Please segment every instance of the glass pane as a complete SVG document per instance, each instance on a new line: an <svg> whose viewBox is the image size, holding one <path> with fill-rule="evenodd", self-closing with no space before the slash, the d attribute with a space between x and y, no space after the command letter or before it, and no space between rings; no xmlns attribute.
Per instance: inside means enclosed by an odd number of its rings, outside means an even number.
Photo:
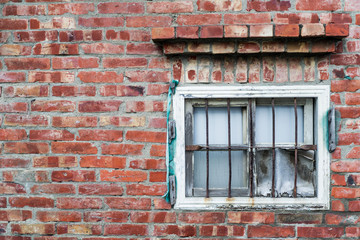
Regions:
<svg viewBox="0 0 360 240"><path fill-rule="evenodd" d="M294 181L294 168L295 156L294 151L276 149L275 168L275 197L289 197L293 195ZM297 181L297 197L311 197L315 195L314 178L314 151L298 151ZM256 151L257 181L257 196L271 196L272 178L272 150Z"/></svg>
<svg viewBox="0 0 360 240"><path fill-rule="evenodd" d="M275 140L276 144L286 143L295 144L295 117L294 106L275 106ZM263 106L256 106L255 138L256 144L272 144L272 106ZM298 124L298 143L304 143L304 106L297 106Z"/></svg>
<svg viewBox="0 0 360 240"><path fill-rule="evenodd" d="M228 152L224 151L210 151L209 156L209 182L210 188L220 188L227 189L228 187L229 166L228 165ZM247 174L246 153L243 151L232 151L231 155L232 161L232 188L238 188L247 186ZM198 151L194 153L194 188L206 188L206 151Z"/></svg>
<svg viewBox="0 0 360 240"><path fill-rule="evenodd" d="M209 144L220 144L224 145L228 144L228 124L227 107L208 107L209 127ZM231 145L242 144L243 137L242 116L242 108L238 107L231 107L230 110L231 139ZM201 107L195 107L194 110L194 144L206 144L206 119L205 108Z"/></svg>

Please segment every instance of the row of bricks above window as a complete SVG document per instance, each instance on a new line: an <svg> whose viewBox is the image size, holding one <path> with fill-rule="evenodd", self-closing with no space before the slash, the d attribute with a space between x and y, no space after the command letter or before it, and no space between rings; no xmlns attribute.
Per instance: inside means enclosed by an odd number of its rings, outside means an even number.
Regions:
<svg viewBox="0 0 360 240"><path fill-rule="evenodd" d="M185 39L212 38L231 38L274 37L322 37L326 36L331 37L345 37L349 35L349 24L324 24L316 23L314 24L279 24L275 25L271 24L253 25L224 25L226 26L218 25L214 26L174 27L170 27L152 28L152 39L157 40L176 39L174 38Z"/></svg>
<svg viewBox="0 0 360 240"><path fill-rule="evenodd" d="M206 43L192 42L165 43L163 50L164 54L179 54L188 53L221 54L228 54L237 53L241 54L260 53L307 53L327 53L336 52L336 41L332 40L308 41L290 41L286 42L276 40L278 41L254 41L234 42L236 41Z"/></svg>

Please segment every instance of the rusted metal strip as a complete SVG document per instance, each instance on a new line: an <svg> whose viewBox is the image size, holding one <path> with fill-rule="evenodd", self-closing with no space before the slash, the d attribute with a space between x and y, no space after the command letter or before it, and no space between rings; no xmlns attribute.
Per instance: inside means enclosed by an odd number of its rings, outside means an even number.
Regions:
<svg viewBox="0 0 360 240"><path fill-rule="evenodd" d="M253 151L253 144L254 140L253 131L254 131L253 126L253 114L252 103L252 99L249 99L249 126L250 124L249 131L249 138L250 136L249 143L249 169L250 193L250 197L253 197L253 162L254 158Z"/></svg>
<svg viewBox="0 0 360 240"><path fill-rule="evenodd" d="M209 127L208 110L208 99L206 99L205 102L206 127L206 198L209 198Z"/></svg>
<svg viewBox="0 0 360 240"><path fill-rule="evenodd" d="M228 97L227 102L227 106L228 124L228 157L229 171L228 188L228 198L231 198L231 180L232 176L231 159L231 135L230 114L230 100Z"/></svg>
<svg viewBox="0 0 360 240"><path fill-rule="evenodd" d="M226 151L230 148L229 147L228 145L217 146L211 145L213 146L199 145L187 145L186 147L186 151L208 151L206 150L213 151ZM230 147L231 151L239 151L248 150L250 146L246 145L233 145ZM311 150L317 150L317 145L298 145L297 148L298 150L302 150L306 151ZM253 149L260 150L270 150L273 148L272 145L263 145L261 146L253 146ZM277 144L275 148L277 149L290 150L294 150L296 146L291 146L281 145Z"/></svg>
<svg viewBox="0 0 360 240"><path fill-rule="evenodd" d="M297 196L297 170L298 152L297 146L298 144L298 139L297 141L298 135L298 127L297 110L297 105L296 98L294 98L294 102L295 120L295 161L294 166L295 164L294 171L294 187L293 194L295 199Z"/></svg>
<svg viewBox="0 0 360 240"><path fill-rule="evenodd" d="M271 193L272 197L275 197L275 113L274 98L272 98L272 188Z"/></svg>

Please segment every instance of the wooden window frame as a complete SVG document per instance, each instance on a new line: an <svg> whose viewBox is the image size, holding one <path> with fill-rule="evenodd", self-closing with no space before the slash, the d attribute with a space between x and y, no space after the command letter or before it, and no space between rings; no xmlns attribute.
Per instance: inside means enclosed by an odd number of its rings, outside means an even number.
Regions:
<svg viewBox="0 0 360 240"><path fill-rule="evenodd" d="M182 209L200 209L237 208L267 208L265 207L288 209L297 209L300 207L307 209L329 209L329 204L330 171L329 166L330 156L327 150L325 139L325 134L326 124L325 119L330 105L329 98L330 88L326 85L321 85L301 86L297 85L291 86L207 86L201 85L193 86L179 86L174 97L174 118L177 123L177 142L175 159L177 183L177 196L175 208ZM239 103L245 99L254 98L273 98L278 99L285 98L314 99L316 103L315 111L310 110L304 111L304 119L309 111L315 112L313 118L314 124L313 130L315 134L309 133L304 135L304 142L309 142L305 135L314 136L313 141L317 143L316 166L316 196L309 198L282 198L260 197L205 197L194 197L190 195L186 187L190 180L186 176L189 169L189 163L186 162L185 139L185 128L186 109L190 107L195 99L208 99L213 102L216 99L228 99L226 98L239 99ZM305 129L305 120L304 122L304 131Z"/></svg>

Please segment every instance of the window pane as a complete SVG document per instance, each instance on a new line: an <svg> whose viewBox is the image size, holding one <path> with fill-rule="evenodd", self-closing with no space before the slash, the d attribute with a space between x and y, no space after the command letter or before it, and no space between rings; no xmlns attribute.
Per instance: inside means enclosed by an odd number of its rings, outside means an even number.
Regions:
<svg viewBox="0 0 360 240"><path fill-rule="evenodd" d="M220 144L224 145L228 144L228 124L227 107L208 107L209 127L209 144ZM195 107L194 110L194 144L206 144L206 119L205 108L201 107ZM242 108L230 107L231 140L231 144L242 144L243 135L242 118Z"/></svg>
<svg viewBox="0 0 360 240"><path fill-rule="evenodd" d="M275 106L275 141L277 144L284 143L288 143L295 144L295 115L294 106ZM255 133L256 137L255 140L257 144L268 144L272 143L272 106L265 106L257 105L256 108L256 112ZM304 143L304 106L297 106L298 124L298 143Z"/></svg>
<svg viewBox="0 0 360 240"><path fill-rule="evenodd" d="M209 182L210 188L220 188L227 189L228 187L229 166L228 165L228 151L210 151L209 156ZM232 188L238 188L247 186L247 174L246 154L242 151L232 151L231 155L232 161ZM206 151L198 151L194 153L194 188L206 188Z"/></svg>
<svg viewBox="0 0 360 240"><path fill-rule="evenodd" d="M275 197L289 197L293 195L294 181L294 166L295 158L294 151L276 149L275 168ZM314 151L300 151L299 149L298 154L297 179L297 197L311 197L315 195L315 188L313 183L314 179ZM272 178L272 150L265 150L263 151L257 151L256 154L257 178L257 196L271 196Z"/></svg>

